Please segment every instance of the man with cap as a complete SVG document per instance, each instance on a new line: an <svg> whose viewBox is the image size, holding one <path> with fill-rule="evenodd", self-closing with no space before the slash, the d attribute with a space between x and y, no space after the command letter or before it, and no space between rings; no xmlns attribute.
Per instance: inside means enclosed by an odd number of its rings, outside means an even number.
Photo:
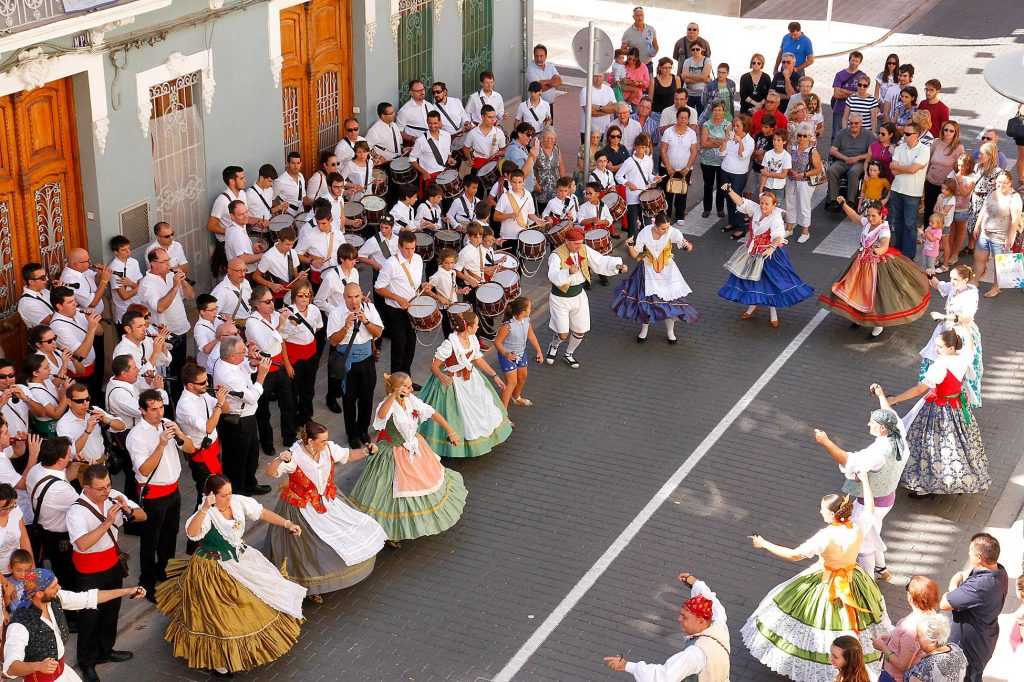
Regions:
<svg viewBox="0 0 1024 682"><path fill-rule="evenodd" d="M575 369L581 365L573 356L590 327L589 301L585 290L590 288L591 272L606 276L626 272L627 268L620 257L606 256L601 254L584 244L584 230L575 226L567 232L566 241L552 252L548 259L548 276L551 286L549 301L550 322L549 327L553 333L546 357L547 364L554 364L560 345L569 340L564 356L565 363Z"/></svg>
<svg viewBox="0 0 1024 682"><path fill-rule="evenodd" d="M130 587L111 590L90 589L81 593L63 590L52 572L42 568L35 568L20 582L21 598L13 605L3 650L3 674L13 678L22 677L27 681L80 682L81 678L69 667L64 666L65 648L70 635L64 612L74 610L95 609L101 604L126 596L135 599L144 597L146 593L142 587ZM90 668L91 675L83 670L87 680L99 679Z"/></svg>
<svg viewBox="0 0 1024 682"><path fill-rule="evenodd" d="M868 422L869 432L875 439L871 445L859 451L847 452L834 443L824 431L815 429L815 439L830 455L846 478L843 488L844 493L856 496L853 514L853 523L859 523L865 509L862 488L857 478L865 474L869 477L875 505L874 520L861 545L858 563L877 580L890 580L891 574L886 567L884 552L885 547L880 535L884 519L894 504L898 485L907 462L908 447L905 428L901 419L891 407L881 387L877 383L870 386L869 390L879 400L879 409L873 411Z"/></svg>
<svg viewBox="0 0 1024 682"><path fill-rule="evenodd" d="M728 682L730 670L730 639L724 607L706 584L695 576L684 572L678 576L679 581L687 584L691 589L691 598L683 603L677 620L688 639L682 651L669 658L664 664L649 664L641 661L629 662L622 655L603 658L606 665L614 671L631 673L639 682L680 682L696 677L697 682Z"/></svg>

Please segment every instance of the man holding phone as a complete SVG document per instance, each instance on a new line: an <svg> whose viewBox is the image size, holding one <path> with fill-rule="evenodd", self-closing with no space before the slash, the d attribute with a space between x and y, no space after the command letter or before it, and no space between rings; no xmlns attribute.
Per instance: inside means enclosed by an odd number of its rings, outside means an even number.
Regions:
<svg viewBox="0 0 1024 682"><path fill-rule="evenodd" d="M116 432L124 431L126 426L125 422L98 407L92 406L87 386L81 383L74 383L67 390L69 409L57 422L56 427L57 435L67 437L71 443L74 456L74 462L87 464L106 464L106 456L102 433L102 428L109 428ZM71 478L77 478L77 472L71 471Z"/></svg>
<svg viewBox="0 0 1024 682"><path fill-rule="evenodd" d="M213 380L215 388L226 387L228 391L224 410L218 424L219 435L222 439L223 464L224 474L232 482L232 489L246 495L261 495L270 492L271 487L257 483L255 474L258 467L259 447L258 429L255 416L264 390L263 384L271 369L271 358L262 358L258 363L254 380L252 374L253 366L248 357L246 346L239 336L223 338L220 347L220 356L214 367Z"/></svg>

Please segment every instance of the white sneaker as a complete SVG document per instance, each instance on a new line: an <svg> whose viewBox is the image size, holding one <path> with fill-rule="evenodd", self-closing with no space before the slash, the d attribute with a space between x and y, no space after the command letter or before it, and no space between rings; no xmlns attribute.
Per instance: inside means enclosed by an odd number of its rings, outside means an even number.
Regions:
<svg viewBox="0 0 1024 682"><path fill-rule="evenodd" d="M881 335L884 331L884 327L879 326L875 326L872 330L871 335L873 337L877 337Z"/></svg>
<svg viewBox="0 0 1024 682"><path fill-rule="evenodd" d="M681 227L685 225L684 220L680 219L675 221L675 226Z"/></svg>
<svg viewBox="0 0 1024 682"><path fill-rule="evenodd" d="M798 243L804 243L808 241L810 237L811 236L807 233L801 233L797 240Z"/></svg>

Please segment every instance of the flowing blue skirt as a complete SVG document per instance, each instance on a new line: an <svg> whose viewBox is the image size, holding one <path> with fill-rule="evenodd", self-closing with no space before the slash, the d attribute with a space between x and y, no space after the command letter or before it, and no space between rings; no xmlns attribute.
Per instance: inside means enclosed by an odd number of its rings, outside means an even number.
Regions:
<svg viewBox="0 0 1024 682"><path fill-rule="evenodd" d="M730 274L726 282L717 294L721 297L732 302L748 305L761 305L782 308L793 306L814 295L814 288L802 281L793 268L785 249L779 248L764 263L762 275L759 281L744 280Z"/></svg>
<svg viewBox="0 0 1024 682"><path fill-rule="evenodd" d="M664 301L656 295L645 296L645 267L640 263L633 271L631 275L616 288L611 306L616 315L624 319L647 324L656 321L672 318L678 318L688 323L695 323L699 318L699 314L695 307L679 299L672 301Z"/></svg>

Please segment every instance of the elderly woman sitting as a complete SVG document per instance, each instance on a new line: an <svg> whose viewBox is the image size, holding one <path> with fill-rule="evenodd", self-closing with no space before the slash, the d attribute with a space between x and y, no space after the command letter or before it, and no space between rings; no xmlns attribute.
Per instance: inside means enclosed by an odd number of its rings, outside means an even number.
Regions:
<svg viewBox="0 0 1024 682"><path fill-rule="evenodd" d="M950 633L950 624L947 617L938 613L925 614L919 619L917 627L917 638L920 649L920 657L905 673L905 682L963 682L966 673L967 665L966 656L959 646L948 641Z"/></svg>

